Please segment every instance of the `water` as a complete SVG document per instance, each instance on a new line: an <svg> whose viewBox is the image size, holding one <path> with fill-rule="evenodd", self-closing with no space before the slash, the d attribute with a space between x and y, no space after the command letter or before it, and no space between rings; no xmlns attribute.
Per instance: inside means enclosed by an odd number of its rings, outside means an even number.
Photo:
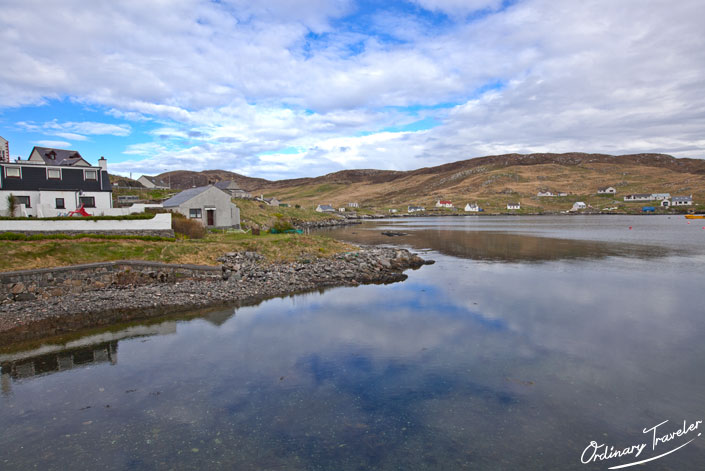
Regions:
<svg viewBox="0 0 705 471"><path fill-rule="evenodd" d="M373 243L396 244L424 251L438 263L411 272L404 283L343 288L267 301L257 306L214 312L200 317L121 327L23 351L1 349L2 389L0 400L0 469L184 469L309 470L602 469L659 455L695 438L693 442L641 469L700 469L705 458L704 425L653 450L650 436L642 431L659 424L659 436L705 418L704 343L705 231L700 223L655 217L441 218L378 222L332 231L337 238ZM643 454L581 464L581 456L592 440L619 448L648 442ZM392 238L379 234L389 229L409 234Z"/></svg>

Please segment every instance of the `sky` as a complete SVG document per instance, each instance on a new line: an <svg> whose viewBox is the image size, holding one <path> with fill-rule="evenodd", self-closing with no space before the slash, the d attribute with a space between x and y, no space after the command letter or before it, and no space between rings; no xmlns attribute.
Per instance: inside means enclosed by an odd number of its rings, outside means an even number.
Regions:
<svg viewBox="0 0 705 471"><path fill-rule="evenodd" d="M0 135L10 142L10 155L27 159L34 145L78 150L90 163L105 155L111 172L136 178L172 170L224 169L254 177L277 179L316 176L344 169L365 168L407 170L487 155L536 152L665 153L678 157L705 158L705 2L701 0L403 0L268 0L261 3L243 0L0 0Z"/></svg>

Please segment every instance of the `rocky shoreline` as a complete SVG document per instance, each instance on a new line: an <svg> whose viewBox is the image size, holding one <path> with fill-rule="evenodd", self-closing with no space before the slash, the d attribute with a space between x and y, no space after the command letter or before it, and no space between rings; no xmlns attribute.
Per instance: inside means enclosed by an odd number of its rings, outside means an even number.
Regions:
<svg viewBox="0 0 705 471"><path fill-rule="evenodd" d="M255 304L265 299L339 286L353 286L370 283L389 283L405 280L404 270L432 263L404 249L372 247L364 247L357 251L329 258L303 259L289 263L266 263L262 256L254 252L227 253L220 258L222 276L215 279L191 279L169 282L120 286L108 286L101 290L79 293L70 293L45 299L14 302L0 306L0 345L4 345L77 331L82 329L220 306L238 306Z"/></svg>

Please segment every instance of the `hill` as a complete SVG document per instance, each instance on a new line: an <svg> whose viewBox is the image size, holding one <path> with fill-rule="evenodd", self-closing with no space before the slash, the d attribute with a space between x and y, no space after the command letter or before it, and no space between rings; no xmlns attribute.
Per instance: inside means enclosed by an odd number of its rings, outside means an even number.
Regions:
<svg viewBox="0 0 705 471"><path fill-rule="evenodd" d="M482 157L409 171L347 170L313 178L304 178L271 182L265 180L253 181L249 191L276 196L283 201L309 206L321 203L331 204L336 207L352 202L376 209L396 208L403 209L409 204L419 204L429 208L440 198L453 200L456 206L463 206L469 202L476 202L491 211L503 211L507 202L520 201L525 211L553 211L569 209L574 201L580 200L597 207L623 205L622 196L629 193L669 192L675 195L692 195L697 202L705 202L705 161L697 159L679 159L663 154L639 154L616 156L601 154L572 153L546 154L510 154ZM570 196L563 198L538 198L537 192L544 189L567 192ZM597 188L609 185L616 187L619 193L615 199L596 195Z"/></svg>

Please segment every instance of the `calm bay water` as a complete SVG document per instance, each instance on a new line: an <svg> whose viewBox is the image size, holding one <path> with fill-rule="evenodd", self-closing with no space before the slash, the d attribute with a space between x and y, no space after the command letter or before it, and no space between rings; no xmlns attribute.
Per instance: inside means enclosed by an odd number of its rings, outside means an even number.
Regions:
<svg viewBox="0 0 705 471"><path fill-rule="evenodd" d="M640 469L700 469L705 459L704 426L652 449L651 436L642 431L659 424L659 436L705 418L705 303L705 223L657 217L471 217L383 221L331 231L332 235L349 241L403 245L423 252L438 263L411 272L404 283L343 288L267 301L257 306L213 312L201 317L118 328L31 350L1 352L2 390L0 397L0 469L182 469L307 470L602 469L659 455L695 438L694 442ZM620 449L648 442L642 454L582 464L581 456L592 440ZM408 234L391 238L380 234L388 229Z"/></svg>

